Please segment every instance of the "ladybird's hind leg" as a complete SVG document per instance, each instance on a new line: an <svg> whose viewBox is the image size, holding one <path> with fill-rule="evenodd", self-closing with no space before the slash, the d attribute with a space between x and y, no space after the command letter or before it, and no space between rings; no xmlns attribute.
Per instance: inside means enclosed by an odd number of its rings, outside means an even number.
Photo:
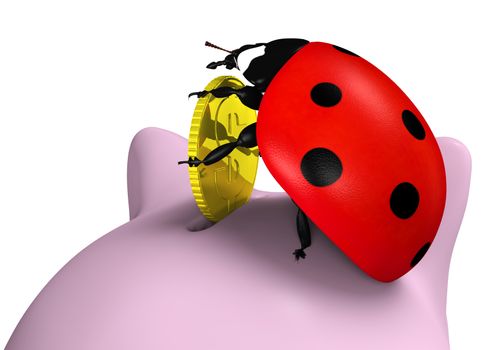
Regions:
<svg viewBox="0 0 489 350"><path fill-rule="evenodd" d="M230 87L224 86L209 91L205 90L197 92L193 92L189 94L189 97L193 96L197 96L199 98L204 97L210 93L215 97L221 98L228 97L234 94L238 97L243 104L251 109L258 110L262 99L263 95L256 87L252 86L245 86L241 88L237 89Z"/></svg>
<svg viewBox="0 0 489 350"><path fill-rule="evenodd" d="M249 125L242 130L238 137L237 141L221 145L215 149L210 152L203 160L200 160L196 157L189 157L189 159L185 161L179 161L178 164L187 164L191 167L196 167L201 164L210 165L217 162L225 157L230 153L237 147L241 147L250 148L257 146L256 135L256 122Z"/></svg>
<svg viewBox="0 0 489 350"><path fill-rule="evenodd" d="M297 231L301 244L301 248L295 250L293 253L297 261L301 258L305 259L306 254L303 250L311 245L311 236L309 222L308 218L304 212L298 207L298 210L296 218L296 223Z"/></svg>

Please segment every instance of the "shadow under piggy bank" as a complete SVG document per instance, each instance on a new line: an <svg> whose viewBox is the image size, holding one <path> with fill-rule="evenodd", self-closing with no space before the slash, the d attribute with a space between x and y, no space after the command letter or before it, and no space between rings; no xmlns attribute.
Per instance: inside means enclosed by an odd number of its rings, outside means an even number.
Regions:
<svg viewBox="0 0 489 350"><path fill-rule="evenodd" d="M55 275L34 301L21 320L7 345L6 350L81 350L166 349L181 350L300 349L418 349L449 349L446 315L446 298L449 262L468 198L471 163L467 149L458 141L448 138L438 138L445 163L447 175L447 201L444 216L436 238L426 256L412 271L393 283L380 283L365 275L313 225L312 230L313 243L305 260L296 263L291 253L299 245L295 224L296 209L287 194L255 191L249 203L214 225L206 225L192 196L186 167L177 167L176 162L187 157L186 139L165 130L150 128L138 132L131 146L128 165L128 182L130 221L99 239L82 251Z"/></svg>

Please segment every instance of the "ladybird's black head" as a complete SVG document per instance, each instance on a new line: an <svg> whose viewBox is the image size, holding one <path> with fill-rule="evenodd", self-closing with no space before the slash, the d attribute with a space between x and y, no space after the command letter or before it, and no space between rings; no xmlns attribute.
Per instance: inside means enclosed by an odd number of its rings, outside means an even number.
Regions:
<svg viewBox="0 0 489 350"><path fill-rule="evenodd" d="M250 81L260 92L264 92L273 78L288 60L300 49L308 43L308 40L298 39L279 39L266 43L248 44L243 46L238 49L230 51L215 45L208 42L205 43L206 46L212 47L229 53L223 61L212 62L207 65L207 68L214 69L223 65L228 69L238 68L237 61L239 55L243 52L261 46L265 46L265 50L263 55L255 58L251 61L249 66L243 73L246 79Z"/></svg>
<svg viewBox="0 0 489 350"><path fill-rule="evenodd" d="M260 91L264 92L274 77L283 66L295 53L309 42L307 40L299 39L278 39L265 44L265 51L264 55L255 58L251 61L249 66L243 73L244 77L257 87Z"/></svg>

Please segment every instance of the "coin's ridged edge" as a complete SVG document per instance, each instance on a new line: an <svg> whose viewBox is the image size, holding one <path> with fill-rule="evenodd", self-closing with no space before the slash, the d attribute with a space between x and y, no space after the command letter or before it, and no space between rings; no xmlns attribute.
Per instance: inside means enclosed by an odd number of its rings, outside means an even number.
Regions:
<svg viewBox="0 0 489 350"><path fill-rule="evenodd" d="M192 118L188 141L188 157L196 157L198 150L198 139L201 122L201 117L212 97L210 94L198 99ZM209 221L214 222L219 221L209 210L204 196L200 188L199 175L199 171L197 167L189 167L189 175L191 187L196 203L202 213ZM219 76L212 80L204 89L208 91L217 88L224 80L234 79L238 85L245 86L244 82L233 76ZM248 197L244 203L248 202L249 198Z"/></svg>
<svg viewBox="0 0 489 350"><path fill-rule="evenodd" d="M208 220L213 222L217 221L210 211L208 209L203 194L200 189L199 183L198 172L198 168L192 167L194 168L189 168L189 172L190 182L193 194L197 205L202 213Z"/></svg>
<svg viewBox="0 0 489 350"><path fill-rule="evenodd" d="M198 99L193 115L189 134L188 151L189 157L196 157L198 150L198 139L201 121L201 117L204 113L205 109L210 101L211 95L206 96ZM205 198L201 190L197 167L189 167L189 175L191 187L196 203L203 215L209 220L215 223L217 220L209 210L206 204ZM205 88L206 91L216 88L226 77L217 77L210 82Z"/></svg>

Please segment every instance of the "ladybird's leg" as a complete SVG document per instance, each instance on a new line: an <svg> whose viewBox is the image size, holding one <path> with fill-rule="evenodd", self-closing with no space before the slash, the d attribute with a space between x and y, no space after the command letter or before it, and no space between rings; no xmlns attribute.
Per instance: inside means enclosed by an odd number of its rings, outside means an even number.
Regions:
<svg viewBox="0 0 489 350"><path fill-rule="evenodd" d="M185 161L179 161L178 164L187 164L191 167L196 167L201 164L210 165L222 159L232 152L236 147L240 147L251 148L257 146L256 135L256 122L249 125L242 130L238 137L237 141L221 145L213 150L202 160L200 160L196 157L189 157L189 159Z"/></svg>
<svg viewBox="0 0 489 350"><path fill-rule="evenodd" d="M200 98L205 96L210 93L215 97L221 98L230 96L234 94L237 95L241 102L246 106L254 110L258 110L263 96L259 89L253 86L245 86L241 88L237 89L230 87L221 87L208 91L205 90L203 91L189 93L189 97L194 96L194 95Z"/></svg>
<svg viewBox="0 0 489 350"><path fill-rule="evenodd" d="M297 233L298 233L301 245L301 248L294 251L293 254L298 261L301 258L305 259L306 255L304 250L311 245L311 236L308 218L302 210L298 206L298 213L297 211L296 221Z"/></svg>
<svg viewBox="0 0 489 350"><path fill-rule="evenodd" d="M205 68L214 69L218 67L218 66L225 65L227 69L231 69L235 68L239 69L237 62L238 55L243 52L250 49L267 45L264 43L259 43L255 44L248 44L243 46L238 49L231 51L229 55L226 56L224 60L210 63ZM207 42L206 41L206 46L208 46L220 49L229 52L229 51L223 49Z"/></svg>

